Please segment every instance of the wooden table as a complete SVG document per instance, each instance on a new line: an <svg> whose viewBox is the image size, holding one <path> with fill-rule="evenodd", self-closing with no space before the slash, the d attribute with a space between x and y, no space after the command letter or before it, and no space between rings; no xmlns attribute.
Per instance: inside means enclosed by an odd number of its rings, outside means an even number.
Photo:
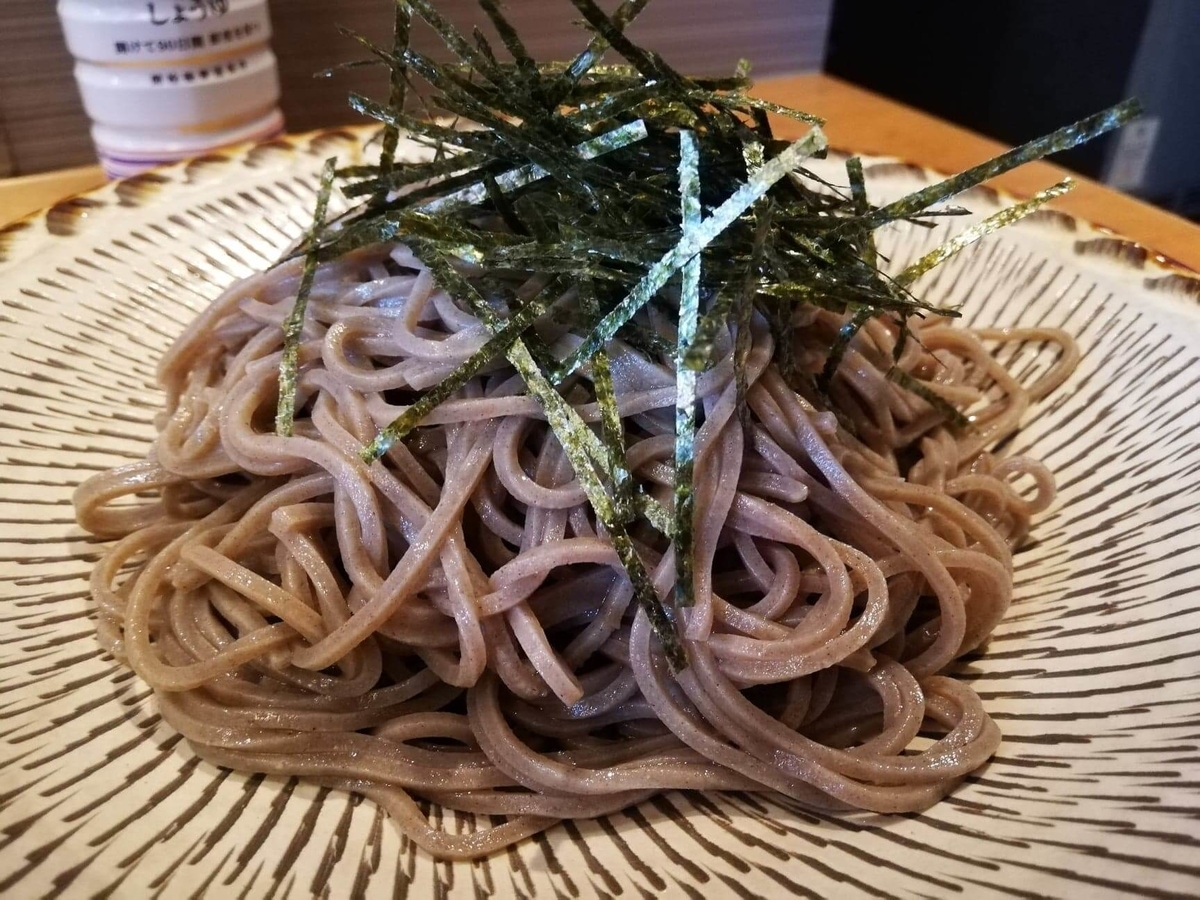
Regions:
<svg viewBox="0 0 1200 900"><path fill-rule="evenodd" d="M765 80L756 87L757 95L825 117L830 142L835 148L876 155L888 155L946 172L957 172L1007 149L1005 145L827 75L815 74ZM1054 202L1055 207L1108 228L1190 268L1200 271L1200 226L1080 176L1077 189ZM103 174L94 166L0 181L0 225L103 183ZM1019 196L1027 196L1061 179L1066 171L1050 163L1032 163L990 182ZM802 126L789 120L778 120L778 132L784 136L798 136Z"/></svg>
<svg viewBox="0 0 1200 900"><path fill-rule="evenodd" d="M1007 150L1007 145L827 75L807 75L760 82L755 92L761 97L813 113L827 120L826 130L831 146L858 153L891 156L949 173L958 172ZM1052 202L1053 207L1109 229L1193 270L1200 271L1200 226L1120 192L1046 162L1029 163L987 183L1020 196L1029 196L1071 174L1079 183L1072 192ZM783 137L799 136L802 126L794 121L780 120L777 130Z"/></svg>

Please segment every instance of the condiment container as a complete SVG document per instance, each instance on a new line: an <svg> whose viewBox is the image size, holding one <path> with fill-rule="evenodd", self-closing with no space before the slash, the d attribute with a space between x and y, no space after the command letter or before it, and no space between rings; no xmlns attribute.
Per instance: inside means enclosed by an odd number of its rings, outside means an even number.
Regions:
<svg viewBox="0 0 1200 900"><path fill-rule="evenodd" d="M75 75L83 103L93 123L92 134L101 161L110 176L118 177L241 142L265 139L281 131L284 123L277 107L280 93L276 61L267 44L271 33L267 0L59 0L58 11L67 45L76 60Z"/></svg>

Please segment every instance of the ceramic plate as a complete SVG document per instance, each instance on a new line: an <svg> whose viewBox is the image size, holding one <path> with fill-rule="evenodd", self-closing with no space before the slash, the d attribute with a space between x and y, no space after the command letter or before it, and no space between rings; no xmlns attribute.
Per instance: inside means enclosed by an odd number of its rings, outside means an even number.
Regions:
<svg viewBox="0 0 1200 900"><path fill-rule="evenodd" d="M308 223L320 161L333 153L353 162L365 133L325 132L197 160L106 188L0 232L0 853L0 894L15 897L418 897L1011 896L1193 896L1200 892L1200 609L1200 284L1135 245L1059 214L1043 213L957 257L921 284L927 299L961 305L969 322L1063 326L1078 337L1085 355L1073 380L1030 415L1014 446L1047 460L1059 478L1060 498L1035 524L1032 544L1018 555L1015 602L984 652L958 665L1005 734L997 756L949 798L921 816L817 815L777 796L671 794L603 819L562 824L506 853L474 864L437 864L399 836L379 808L359 798L294 780L236 774L199 761L160 719L148 688L98 648L86 578L102 547L73 524L72 487L95 471L144 456L160 401L153 365L174 335L229 283L271 263ZM931 230L895 227L882 236L882 248L898 267L944 237L959 221ZM867 170L876 199L914 188L934 176L904 163L873 161ZM1037 345L1017 347L1009 368L1030 378L1045 361ZM1001 198L977 189L967 200L978 213L993 211Z"/></svg>

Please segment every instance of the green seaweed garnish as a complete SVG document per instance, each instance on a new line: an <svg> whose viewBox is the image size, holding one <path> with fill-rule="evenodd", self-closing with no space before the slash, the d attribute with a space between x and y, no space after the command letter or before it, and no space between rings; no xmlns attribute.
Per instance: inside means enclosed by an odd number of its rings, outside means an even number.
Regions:
<svg viewBox="0 0 1200 900"><path fill-rule="evenodd" d="M1141 107L1136 99L1128 99L1110 108L1008 151L994 158L891 203L848 221L846 225L873 230L886 223L911 216L997 176L1027 163L1071 148L1120 127L1141 114Z"/></svg>
<svg viewBox="0 0 1200 900"><path fill-rule="evenodd" d="M325 161L320 179L313 219L306 241L307 245L301 277L295 301L283 325L284 342L279 369L276 420L276 433L282 436L291 436L293 432L295 409L295 396L298 373L299 346L307 303L314 279L318 261L317 239L324 224L336 170L336 156Z"/></svg>
<svg viewBox="0 0 1200 900"><path fill-rule="evenodd" d="M719 293L699 322L696 335L685 357L685 366L697 371L703 370L710 363L718 333L727 324L734 309L751 309L755 294L759 286L759 271L773 224L772 207L768 202L758 214L750 256L745 268L740 287L728 287Z"/></svg>
<svg viewBox="0 0 1200 900"><path fill-rule="evenodd" d="M899 273L894 280L898 285L907 286L922 275L988 234L1016 222L1039 209L1051 200L1068 192L1074 188L1075 182L1069 177L1026 200L1001 210L958 233L950 240L931 251Z"/></svg>
<svg viewBox="0 0 1200 900"><path fill-rule="evenodd" d="M841 327L826 359L824 367L818 379L818 385L826 394L833 377L851 341L861 328L878 313L873 306L865 305L857 308L850 317Z"/></svg>
<svg viewBox="0 0 1200 900"><path fill-rule="evenodd" d="M496 0L480 0L480 6L489 18L504 44L520 70L529 76L533 76L536 71L536 65L526 49L524 44L516 30L506 18Z"/></svg>
<svg viewBox="0 0 1200 900"><path fill-rule="evenodd" d="M856 156L847 159L846 166L848 179L855 212L861 216L869 212L870 206L867 198L864 169L860 158ZM864 262L873 267L878 263L873 231L869 228L863 226L861 236L863 244L861 251Z"/></svg>
<svg viewBox="0 0 1200 900"><path fill-rule="evenodd" d="M939 413L956 427L963 428L970 426L969 420L961 411L908 372L894 365L888 371L886 377L907 390L923 399Z"/></svg>
<svg viewBox="0 0 1200 900"><path fill-rule="evenodd" d="M404 240L450 296L477 317L490 334L475 353L411 402L361 453L373 464L480 373L506 364L521 377L562 446L600 526L611 540L673 670L688 663L669 610L655 593L633 535L673 543L676 565L675 607L693 603L693 501L698 378L730 339L739 413L746 416L747 369L752 333L764 321L773 339L775 365L788 382L846 422L830 390L861 329L874 318L884 317L898 332L887 377L959 427L969 427L961 411L900 366L913 317L958 315L924 302L909 291L919 276L981 237L1034 211L1069 187L1063 183L968 227L893 277L880 271L874 231L893 221L929 226L931 218L965 213L945 202L997 174L1100 135L1137 115L1136 102L1127 101L891 203L871 206L861 159L846 161L846 185L833 184L802 165L827 149L820 118L748 95L747 66L724 78L688 78L624 33L649 0L626 0L608 14L593 0L570 0L581 15L587 44L570 62L537 62L497 0L478 0L494 37L477 28L465 35L440 13L435 0L398 0L390 49L353 34L372 62L390 70L387 103L352 94L351 107L382 124L379 164L324 169L313 228L294 254L305 258L300 290L286 325L276 420L279 434L292 433L299 347L307 298L318 263L373 244ZM613 362L619 349L674 368L676 385L673 505L654 500L630 470ZM827 323L803 337L807 349L824 334L820 371L802 368L796 337L813 305L842 317L832 337ZM413 17L427 24L447 48L449 59L413 47ZM334 176L355 207L327 223L326 208ZM790 145L773 134L770 116L784 116L809 128ZM395 158L401 133L430 151L421 162ZM575 407L581 394L598 409L598 428L584 422ZM537 329L560 329L569 323L570 343L545 342ZM424 114L404 108L408 99L422 106ZM610 48L620 60L601 63Z"/></svg>
<svg viewBox="0 0 1200 900"><path fill-rule="evenodd" d="M397 58L401 57L409 45L411 25L411 14L407 4L397 2L394 20L392 56ZM392 171L399 137L399 129L394 125L387 125L384 130L382 139L379 169L381 175L385 176ZM389 106L394 109L404 109L407 97L407 74L403 67L397 66L390 69L390 83Z"/></svg>
<svg viewBox="0 0 1200 900"><path fill-rule="evenodd" d="M559 371L560 378L573 372L595 351L596 346L610 340L667 282L686 262L710 244L793 167L827 146L823 133L815 125L807 136L796 142L755 172L730 195L710 216L682 234L674 247L653 264L630 292L597 326L590 336L563 361Z"/></svg>
<svg viewBox="0 0 1200 900"><path fill-rule="evenodd" d="M633 501L633 478L625 458L624 430L612 377L608 353L605 348L601 348L591 360L592 379L601 421L601 434L610 457L617 462L609 473L618 503L624 508ZM596 298L594 281L585 275L579 281L578 287L581 309L586 316L593 317L598 315L599 308Z"/></svg>

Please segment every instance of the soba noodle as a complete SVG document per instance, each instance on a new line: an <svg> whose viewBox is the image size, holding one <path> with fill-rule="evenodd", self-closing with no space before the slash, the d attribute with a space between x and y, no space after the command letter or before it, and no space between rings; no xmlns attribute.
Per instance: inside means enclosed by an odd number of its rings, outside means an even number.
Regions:
<svg viewBox="0 0 1200 900"><path fill-rule="evenodd" d="M118 538L91 576L102 641L154 689L163 716L205 760L238 770L301 777L363 793L384 806L407 835L437 857L485 855L566 818L597 816L671 789L777 791L814 806L896 812L926 809L987 760L1001 738L971 687L939 672L984 641L1010 605L1013 549L1053 496L1053 477L1039 462L988 451L1014 432L1027 407L1062 382L1078 358L1069 336L1049 329L966 329L934 316L916 324L898 365L973 417L971 429L952 430L930 404L886 378L898 332L888 319L871 320L854 339L830 389L840 419L796 394L775 366L769 328L753 321L744 416L739 412L728 333L697 389L703 413L695 464L695 606L676 613L690 666L671 675L618 560L537 403L504 363L482 372L377 463L363 464L359 451L419 392L438 382L482 344L489 332L445 293L406 247L395 245L355 252L318 268L304 331L295 437L272 432L284 319L297 296L299 259L234 285L196 320L160 363L167 404L149 458L94 477L76 491L79 523L97 535ZM609 349L634 477L658 500L671 503L675 373L617 340ZM1060 348L1055 364L1025 387L999 362L998 343L1042 340ZM805 307L794 357L808 371L819 371L842 316ZM660 596L669 601L676 569L668 542L644 523L631 532ZM455 834L432 826L417 799L482 816L479 831ZM562 386L564 397L591 423L600 415L587 370ZM568 353L580 340L551 314L537 327L553 349Z"/></svg>

